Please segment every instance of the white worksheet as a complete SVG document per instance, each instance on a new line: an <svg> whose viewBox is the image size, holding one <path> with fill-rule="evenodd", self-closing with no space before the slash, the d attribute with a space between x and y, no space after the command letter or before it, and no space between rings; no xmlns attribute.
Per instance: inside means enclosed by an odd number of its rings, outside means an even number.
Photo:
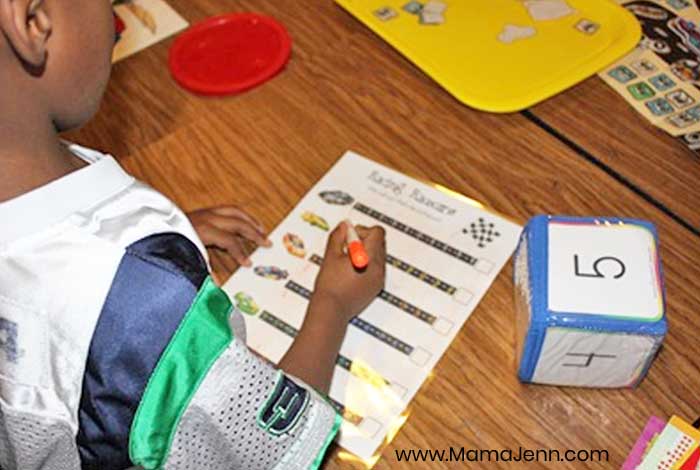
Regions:
<svg viewBox="0 0 700 470"><path fill-rule="evenodd" d="M349 325L339 356L330 392L330 399L344 419L338 443L345 449L363 459L369 459L404 420L407 406L513 252L521 230L520 226L482 207L479 203L438 186L420 182L351 152L347 152L307 194L270 236L274 247L257 249L251 258L255 268L240 268L223 287L244 314L250 347L273 362L278 362L290 346L303 320L330 230L347 217L357 225L382 225L386 230L388 252L386 286L377 299Z"/></svg>
<svg viewBox="0 0 700 470"><path fill-rule="evenodd" d="M114 10L116 23L117 39L113 52L112 59L115 63L159 42L183 30L188 26L188 22L181 16L165 0L122 0L115 3Z"/></svg>

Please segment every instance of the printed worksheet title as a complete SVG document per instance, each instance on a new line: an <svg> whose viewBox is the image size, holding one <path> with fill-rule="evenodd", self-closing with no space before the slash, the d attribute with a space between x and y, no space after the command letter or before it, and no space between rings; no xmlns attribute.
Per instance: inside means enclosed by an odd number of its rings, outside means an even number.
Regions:
<svg viewBox="0 0 700 470"><path fill-rule="evenodd" d="M457 212L454 208L430 198L423 193L419 188L408 188L406 183L397 181L374 170L368 177L371 182L389 191L398 197L405 196L412 200L441 214L448 215L453 215Z"/></svg>

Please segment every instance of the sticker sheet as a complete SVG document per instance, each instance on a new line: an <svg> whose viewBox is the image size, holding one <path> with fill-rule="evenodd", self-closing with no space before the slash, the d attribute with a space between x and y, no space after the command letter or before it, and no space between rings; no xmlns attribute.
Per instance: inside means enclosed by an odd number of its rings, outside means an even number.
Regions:
<svg viewBox="0 0 700 470"><path fill-rule="evenodd" d="M644 458L642 462L637 468L639 470L669 470L677 467L677 464L683 463L683 459L687 454L695 449L700 441L700 430L693 427L678 417L674 416L669 422L660 434L649 451Z"/></svg>
<svg viewBox="0 0 700 470"><path fill-rule="evenodd" d="M520 226L484 208L478 203L439 186L423 183L348 151L309 192L272 233L273 248L260 248L252 255L253 269L239 269L224 287L245 317L250 347L273 362L278 362L286 352L302 324L330 231L347 217L355 224L384 226L387 236L387 275L385 288L364 312L350 322L338 359L329 398L344 419L338 444L366 461L391 437L406 418L406 407L457 334L514 250L521 230Z"/></svg>
<svg viewBox="0 0 700 470"><path fill-rule="evenodd" d="M680 459L674 470L696 470L700 469L700 447L696 444L692 450L688 451L686 455Z"/></svg>
<svg viewBox="0 0 700 470"><path fill-rule="evenodd" d="M621 470L636 470L639 464L641 463L647 452L652 446L654 441L663 430L666 424L663 420L655 416L651 416L642 433L639 437L630 453L622 466Z"/></svg>
<svg viewBox="0 0 700 470"><path fill-rule="evenodd" d="M163 0L113 0L114 11L116 42L113 54L113 62L116 62L144 49L188 27L187 21L183 18Z"/></svg>
<svg viewBox="0 0 700 470"><path fill-rule="evenodd" d="M615 0L638 18L643 30L643 36L636 50L601 72L599 76L623 97L641 114L653 124L670 134L680 138L691 150L700 151L700 11L697 0Z"/></svg>

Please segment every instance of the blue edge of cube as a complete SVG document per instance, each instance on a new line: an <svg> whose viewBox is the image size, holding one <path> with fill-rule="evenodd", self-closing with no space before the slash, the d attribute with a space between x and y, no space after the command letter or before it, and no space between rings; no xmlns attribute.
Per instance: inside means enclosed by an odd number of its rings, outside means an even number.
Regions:
<svg viewBox="0 0 700 470"><path fill-rule="evenodd" d="M663 300L663 313L660 319L654 322L644 322L580 313L561 313L547 310L548 288L547 270L548 260L548 223L553 222L567 222L590 223L603 222L632 224L643 227L650 231L653 235L658 254L659 242L657 229L652 223L638 219L605 217L574 217L541 215L532 218L526 226L522 236L527 237L529 254L528 265L532 314L527 336L524 341L523 351L518 373L519 379L524 382L531 381L540 355L546 332L548 327L562 327L586 330L636 334L654 336L663 338L667 331L665 287L662 266L658 266L661 283ZM653 360L651 356L640 376L640 380L644 377ZM534 260L538 260L539 269L535 268Z"/></svg>

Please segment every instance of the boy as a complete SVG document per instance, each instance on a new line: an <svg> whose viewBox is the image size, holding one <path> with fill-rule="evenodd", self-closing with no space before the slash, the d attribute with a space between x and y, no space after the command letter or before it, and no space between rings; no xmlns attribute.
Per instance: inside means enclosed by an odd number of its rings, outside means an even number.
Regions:
<svg viewBox="0 0 700 470"><path fill-rule="evenodd" d="M246 262L237 244L240 236L267 245L261 226L239 209L227 207L195 212L191 223L170 201L126 174L111 156L60 142L57 133L83 124L96 111L109 76L113 28L110 0L0 0L0 265L0 466L4 469L122 469L135 465L150 469L316 469L341 420L320 394L327 393L346 324L377 295L384 283L384 234L380 228L359 229L373 262L364 273L355 272L342 249L347 228L342 224L332 233L305 321L297 338L277 370L246 349L244 323L224 293L210 279L203 242L230 249L240 262Z"/></svg>

